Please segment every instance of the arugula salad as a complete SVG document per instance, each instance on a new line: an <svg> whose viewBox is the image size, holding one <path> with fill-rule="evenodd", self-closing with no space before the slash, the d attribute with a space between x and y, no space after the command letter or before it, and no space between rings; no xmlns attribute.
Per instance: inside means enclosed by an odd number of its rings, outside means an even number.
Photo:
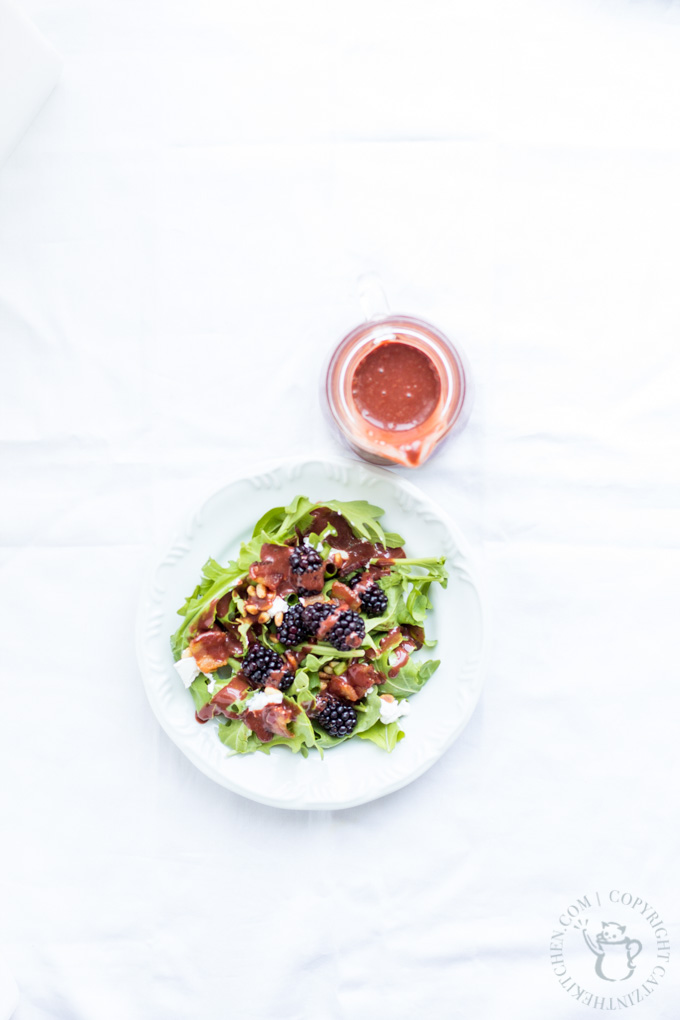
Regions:
<svg viewBox="0 0 680 1020"><path fill-rule="evenodd" d="M209 558L199 583L178 612L183 621L170 640L176 669L193 699L199 724L218 717L220 739L233 753L268 752L279 744L306 757L313 747L321 753L350 738L368 739L389 753L404 736L400 721L410 711L409 697L417 693L437 669L439 660L411 657L420 649L431 649L436 643L427 639L424 626L431 603L427 593L434 582L446 587L445 557L409 559L401 536L384 530L380 520L385 511L363 500L314 502L300 494L286 507L273 507L256 522L251 538L242 544L237 559L222 565Z"/></svg>

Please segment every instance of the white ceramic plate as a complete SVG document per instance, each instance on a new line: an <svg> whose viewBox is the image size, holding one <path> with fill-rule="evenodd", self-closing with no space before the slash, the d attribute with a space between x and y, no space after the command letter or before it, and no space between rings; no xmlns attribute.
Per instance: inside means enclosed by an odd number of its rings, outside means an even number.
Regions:
<svg viewBox="0 0 680 1020"><path fill-rule="evenodd" d="M479 697L482 680L484 632L480 594L463 538L444 511L413 485L394 474L357 462L337 459L284 461L270 470L231 482L210 497L182 530L154 572L140 603L137 632L138 659L149 701L164 730L188 758L210 778L237 793L266 804L295 809L338 809L367 802L403 787L431 767L463 730ZM200 726L195 720L193 701L175 671L168 641L180 622L176 612L200 579L201 567L211 555L221 563L236 556L240 542L251 536L253 524L272 506L285 505L301 492L314 501L364 499L385 508L384 526L403 535L409 556L446 555L450 578L446 591L433 584L430 594L435 607L426 624L427 635L438 638L437 648L426 656L441 658L441 666L421 692L411 699L411 714L401 722L406 736L389 755L369 741L353 740L326 752L323 761L313 750L307 759L276 746L269 756L260 753L231 756L219 739L216 720Z"/></svg>

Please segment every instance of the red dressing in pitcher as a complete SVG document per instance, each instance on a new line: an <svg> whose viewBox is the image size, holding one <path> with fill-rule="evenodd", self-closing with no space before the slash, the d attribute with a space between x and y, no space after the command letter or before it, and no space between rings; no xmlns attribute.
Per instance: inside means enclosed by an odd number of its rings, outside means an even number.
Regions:
<svg viewBox="0 0 680 1020"><path fill-rule="evenodd" d="M331 356L326 377L326 396L331 417L347 442L362 458L378 463L395 463L414 468L425 462L443 440L455 429L462 428L469 415L471 395L461 355L437 329L424 321L405 316L389 316L362 324L344 338Z"/></svg>

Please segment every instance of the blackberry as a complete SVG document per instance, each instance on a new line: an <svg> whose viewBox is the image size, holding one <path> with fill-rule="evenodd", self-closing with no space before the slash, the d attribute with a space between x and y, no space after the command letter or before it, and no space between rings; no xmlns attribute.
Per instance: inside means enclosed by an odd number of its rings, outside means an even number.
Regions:
<svg viewBox="0 0 680 1020"><path fill-rule="evenodd" d="M321 624L334 610L336 606L329 602L316 602L304 608L302 616L303 624L307 629L308 635L316 637Z"/></svg>
<svg viewBox="0 0 680 1020"><path fill-rule="evenodd" d="M349 736L357 725L357 713L351 705L333 695L324 693L317 699L315 717L319 725L331 736L335 738Z"/></svg>
<svg viewBox="0 0 680 1020"><path fill-rule="evenodd" d="M311 546L304 544L292 549L289 561L291 572L300 575L317 572L323 566L323 560L319 553ZM304 582L304 576L299 581Z"/></svg>
<svg viewBox="0 0 680 1020"><path fill-rule="evenodd" d="M274 650L255 642L250 648L243 661L242 669L251 685L258 687L273 686L283 691L288 690L293 682L293 674L288 670L282 657ZM271 677L276 673L280 673L279 677Z"/></svg>
<svg viewBox="0 0 680 1020"><path fill-rule="evenodd" d="M301 643L310 636L310 632L304 620L304 606L297 604L288 610L284 615L281 625L278 629L278 639L284 647L289 648Z"/></svg>
<svg viewBox="0 0 680 1020"><path fill-rule="evenodd" d="M364 576L366 577L369 583L364 591L359 593L359 598L361 602L361 610L369 617L375 617L383 614L387 607L388 601L387 596L383 590L374 581L370 579L370 575L358 573L347 582L352 589L355 589Z"/></svg>
<svg viewBox="0 0 680 1020"><path fill-rule="evenodd" d="M359 646L365 635L365 624L360 616L352 610L347 610L341 613L338 620L328 633L327 639L338 651L346 651Z"/></svg>
<svg viewBox="0 0 680 1020"><path fill-rule="evenodd" d="M361 607L362 611L369 617L376 617L382 615L387 608L388 600L386 593L375 583L371 583L364 592L360 593Z"/></svg>

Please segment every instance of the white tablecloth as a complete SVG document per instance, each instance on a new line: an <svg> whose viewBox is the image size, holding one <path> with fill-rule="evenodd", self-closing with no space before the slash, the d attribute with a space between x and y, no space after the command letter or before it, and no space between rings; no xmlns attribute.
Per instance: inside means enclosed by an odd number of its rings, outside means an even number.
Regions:
<svg viewBox="0 0 680 1020"><path fill-rule="evenodd" d="M559 913L592 888L631 890L655 905L680 951L678 858L680 478L680 7L658 0L376 3L251 0L24 0L24 9L65 58L63 81L0 172L1 513L2 805L0 948L22 991L16 1020L271 1020L428 1017L437 1020L570 1020L592 1012L560 986L549 960L549 941ZM477 384L477 403L467 432L412 478L449 509L480 555L489 596L490 662L483 701L457 744L429 773L402 791L370 805L337 813L285 813L242 800L205 779L164 736L145 702L134 656L133 623L142 574L181 516L225 480L274 455L337 451L317 405L317 374L330 345L360 317L354 282L366 270L380 273L393 308L429 318L465 346ZM680 980L672 953L662 984L632 1015L675 1020L680 1012Z"/></svg>

